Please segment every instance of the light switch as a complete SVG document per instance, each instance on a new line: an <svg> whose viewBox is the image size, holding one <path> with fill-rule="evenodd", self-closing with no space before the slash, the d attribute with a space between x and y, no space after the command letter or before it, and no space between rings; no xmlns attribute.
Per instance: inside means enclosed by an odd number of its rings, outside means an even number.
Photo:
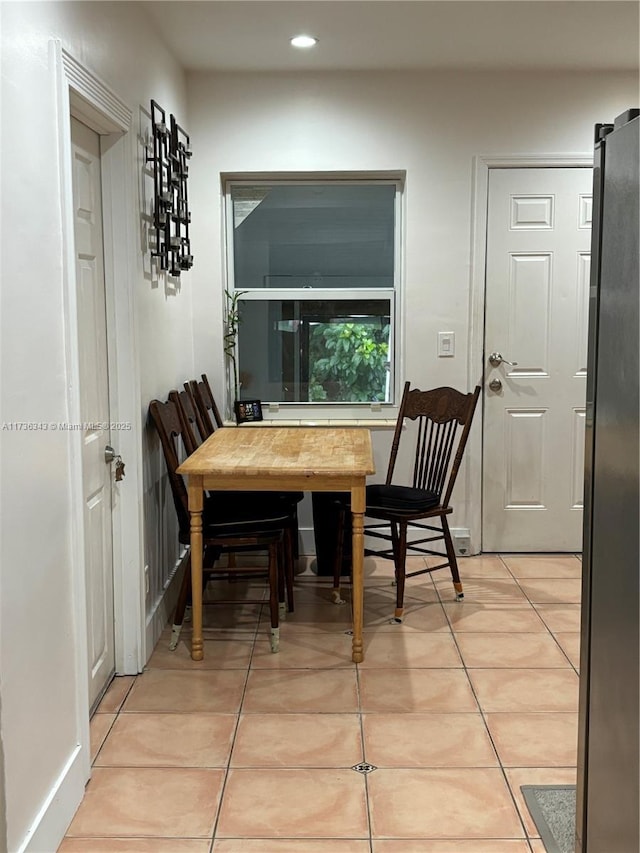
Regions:
<svg viewBox="0 0 640 853"><path fill-rule="evenodd" d="M455 354L455 333L451 331L438 333L438 357L453 357Z"/></svg>

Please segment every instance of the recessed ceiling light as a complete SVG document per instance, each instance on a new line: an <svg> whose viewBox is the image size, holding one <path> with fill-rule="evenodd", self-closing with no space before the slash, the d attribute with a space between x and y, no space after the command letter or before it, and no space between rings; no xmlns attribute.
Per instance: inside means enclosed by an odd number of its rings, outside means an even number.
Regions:
<svg viewBox="0 0 640 853"><path fill-rule="evenodd" d="M299 35L290 39L291 45L298 48L310 48L314 46L318 43L318 39L314 37L306 35Z"/></svg>

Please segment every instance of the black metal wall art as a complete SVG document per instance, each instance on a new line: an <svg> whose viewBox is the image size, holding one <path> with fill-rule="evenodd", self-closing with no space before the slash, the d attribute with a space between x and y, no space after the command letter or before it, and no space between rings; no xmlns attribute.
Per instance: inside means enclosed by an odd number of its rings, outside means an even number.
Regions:
<svg viewBox="0 0 640 853"><path fill-rule="evenodd" d="M189 136L177 123L172 113L167 125L166 112L152 99L151 108L153 140L152 149L147 156L147 162L153 162L154 192L154 203L153 222L155 230L155 243L151 255L160 258L160 267L179 277L182 271L190 269L193 264L189 233L191 214L188 208L187 180L188 176L188 162L192 155Z"/></svg>

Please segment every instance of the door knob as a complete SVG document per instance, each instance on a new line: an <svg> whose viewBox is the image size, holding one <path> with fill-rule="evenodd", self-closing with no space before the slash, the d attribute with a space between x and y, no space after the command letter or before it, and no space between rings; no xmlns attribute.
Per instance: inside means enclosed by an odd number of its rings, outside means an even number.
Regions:
<svg viewBox="0 0 640 853"><path fill-rule="evenodd" d="M106 445L104 453L105 463L109 464L116 459L117 455L113 447Z"/></svg>
<svg viewBox="0 0 640 853"><path fill-rule="evenodd" d="M499 379L495 378L490 381L489 386L490 390L494 392L499 392L502 388L502 383Z"/></svg>
<svg viewBox="0 0 640 853"><path fill-rule="evenodd" d="M518 362L511 362L503 358L502 354L498 352L492 352L490 355L488 360L492 367L499 367L503 363L507 364L511 366L517 366Z"/></svg>

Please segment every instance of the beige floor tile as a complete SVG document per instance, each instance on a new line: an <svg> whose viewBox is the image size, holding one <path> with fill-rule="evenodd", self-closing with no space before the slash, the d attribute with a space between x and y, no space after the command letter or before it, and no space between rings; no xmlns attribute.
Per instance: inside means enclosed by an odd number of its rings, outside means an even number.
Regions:
<svg viewBox="0 0 640 853"><path fill-rule="evenodd" d="M264 637L258 636L255 644L251 665L251 669L268 669L272 670L292 668L297 669L303 668L318 669L341 668L353 668L352 655L352 636L345 633L339 634L288 633L281 636L279 653L273 654L270 649L270 643L267 637L267 629L265 628Z"/></svg>
<svg viewBox="0 0 640 853"><path fill-rule="evenodd" d="M363 712L386 713L447 712L471 712L479 710L468 679L463 669L374 669L362 670L359 674L361 705Z"/></svg>
<svg viewBox="0 0 640 853"><path fill-rule="evenodd" d="M199 769L95 768L84 797L67 833L71 837L148 836L187 838L211 837L224 777L224 771Z"/></svg>
<svg viewBox="0 0 640 853"><path fill-rule="evenodd" d="M502 713L488 714L486 718L488 727L502 764L506 767L566 767L575 765L577 752L577 714L546 712L544 713Z"/></svg>
<svg viewBox="0 0 640 853"><path fill-rule="evenodd" d="M544 767L542 768L525 768L509 769L505 771L509 785L514 796L518 810L523 820L527 834L531 837L539 837L539 832L531 816L520 788L524 785L576 785L576 769L572 767L556 767L552 768Z"/></svg>
<svg viewBox="0 0 640 853"><path fill-rule="evenodd" d="M516 581L511 578L471 578L464 583L463 579L464 602L477 602L499 604L511 602L526 602L526 596ZM443 602L455 601L455 592L451 581L436 579L437 590Z"/></svg>
<svg viewBox="0 0 640 853"><path fill-rule="evenodd" d="M209 839L145 838L95 838L66 838L58 849L57 853L209 853L210 845Z"/></svg>
<svg viewBox="0 0 640 853"><path fill-rule="evenodd" d="M243 627L235 628L230 628L210 627L203 622L202 627L202 635L204 640L243 640L246 642L250 642L255 639L258 628L258 620L259 616L252 624L247 624ZM191 637L193 633L191 622L185 622L180 633L180 641L186 643L189 649L191 647ZM168 625L162 633L161 639L164 646L168 646L171 639L171 626Z"/></svg>
<svg viewBox="0 0 640 853"><path fill-rule="evenodd" d="M372 556L365 556L363 568L363 578L366 584L372 583L374 584L383 583L391 580L394 576L394 566L392 561ZM332 577L326 576L316 576L315 581L324 585L332 586ZM346 586L350 581L347 574L341 575L342 583ZM417 564L422 567L424 563L422 559L418 557ZM316 563L315 566L314 571L318 568Z"/></svg>
<svg viewBox="0 0 640 853"><path fill-rule="evenodd" d="M359 714L312 714L261 715L251 714L241 716L231 758L231 767L317 767L348 768L363 760L363 753Z"/></svg>
<svg viewBox="0 0 640 853"><path fill-rule="evenodd" d="M302 847L300 839L223 839L214 841L212 853L370 853L370 848L368 840L357 840L345 838L339 839L305 839Z"/></svg>
<svg viewBox="0 0 640 853"><path fill-rule="evenodd" d="M476 693L480 707L485 712L577 712L579 684L577 675L570 669L474 669L469 672L469 677Z"/></svg>
<svg viewBox="0 0 640 853"><path fill-rule="evenodd" d="M525 836L500 769L379 769L368 775L368 783L373 838L517 838Z"/></svg>
<svg viewBox="0 0 640 853"><path fill-rule="evenodd" d="M373 714L363 715L363 724L366 761L378 767L486 767L497 766L498 762L481 715L476 713L454 714L432 714Z"/></svg>
<svg viewBox="0 0 640 853"><path fill-rule="evenodd" d="M365 581L370 579L381 580L390 580L394 578L395 572L393 561L378 557L365 557L364 575ZM425 558L418 555L407 554L405 567L407 571L419 571L427 566ZM380 540L375 547L384 547L384 543Z"/></svg>
<svg viewBox="0 0 640 853"><path fill-rule="evenodd" d="M581 578L581 562L572 555L555 555L537 554L535 555L503 555L502 559L514 577L521 579L549 578Z"/></svg>
<svg viewBox="0 0 640 853"><path fill-rule="evenodd" d="M544 633L548 630L546 626L531 604L527 602L512 602L505 604L497 604L481 603L468 600L460 602L446 603L444 609L454 632L494 632Z"/></svg>
<svg viewBox="0 0 640 853"><path fill-rule="evenodd" d="M118 713L129 691L136 680L136 676L116 676L109 686L96 710L96 714L106 713L113 714Z"/></svg>
<svg viewBox="0 0 640 853"><path fill-rule="evenodd" d="M322 577L321 579L301 582L294 582L294 603L296 611L299 607L321 605L325 605L339 606L333 605L332 592L333 583L331 579ZM343 578L340 586L342 598L349 602L351 599L351 587L348 579Z"/></svg>
<svg viewBox="0 0 640 853"><path fill-rule="evenodd" d="M580 634L577 632L560 632L555 634L555 638L574 667L579 668L580 662Z"/></svg>
<svg viewBox="0 0 640 853"><path fill-rule="evenodd" d="M510 840L502 839L474 840L465 839L447 840L414 840L373 840L373 853L531 853L527 841L514 839Z"/></svg>
<svg viewBox="0 0 640 853"><path fill-rule="evenodd" d="M213 630L232 631L243 631L248 632L255 631L258 623L263 605L259 603L247 603L240 600L236 603L228 603L224 604L214 603L208 604L205 600L203 608L203 627Z"/></svg>
<svg viewBox="0 0 640 853"><path fill-rule="evenodd" d="M499 556L495 555L485 554L468 557L459 557L457 560L459 573L463 582L467 578L504 578L511 579L511 575ZM432 557L426 557L427 565L432 566L442 562L442 558ZM447 569L443 569L442 572L451 572Z"/></svg>
<svg viewBox="0 0 640 853"><path fill-rule="evenodd" d="M123 712L154 713L189 712L232 713L238 712L246 678L246 672L242 670L217 670L187 671L154 669L145 672L138 678L123 707Z"/></svg>
<svg viewBox="0 0 640 853"><path fill-rule="evenodd" d="M364 838L368 837L368 825L364 776L352 770L330 769L234 769L229 772L216 831L216 838L232 837L259 838L305 838L339 837Z"/></svg>
<svg viewBox="0 0 640 853"><path fill-rule="evenodd" d="M543 842L539 839L531 839L531 847L532 853L547 853L547 849Z"/></svg>
<svg viewBox="0 0 640 853"><path fill-rule="evenodd" d="M545 623L551 632L580 632L581 608L579 603L569 604L536 603L535 607L536 611Z"/></svg>
<svg viewBox="0 0 640 853"><path fill-rule="evenodd" d="M382 632L378 634L370 633L364 636L364 660L359 666L361 670L376 668L437 668L460 667L462 663L451 633L405 633L400 632L396 633Z"/></svg>
<svg viewBox="0 0 640 853"><path fill-rule="evenodd" d="M516 633L468 633L457 633L457 641L465 666L472 668L525 668L529 667L544 668L563 668L568 666L566 656L562 653L554 639L549 634L534 633L530 634Z"/></svg>
<svg viewBox="0 0 640 853"><path fill-rule="evenodd" d="M203 624L203 639L207 641L229 641L234 639L246 642L252 642L255 638L257 630L258 622L257 620L251 629L217 628L210 628ZM190 622L184 624L181 630L179 638L179 642L185 644L189 653L192 635L192 627ZM162 647L168 648L170 642L172 638L172 626L167 626L163 631L161 636L154 650L154 652Z"/></svg>
<svg viewBox="0 0 640 853"><path fill-rule="evenodd" d="M147 665L147 669L177 669L192 670L215 669L246 669L249 665L253 649L253 638L247 639L241 637L212 639L205 637L203 645L204 651L204 658L200 661L192 661L191 656L191 632L184 632L181 636L176 649L172 651L168 649L168 642L159 642L156 646L152 655Z"/></svg>
<svg viewBox="0 0 640 853"><path fill-rule="evenodd" d="M250 606L256 602L268 599L269 589L266 579L261 582L257 577L253 580L235 579L230 582L224 577L210 580L205 591L203 598L204 602L236 601L240 604L245 603ZM220 605L220 611L224 606Z"/></svg>
<svg viewBox="0 0 640 853"><path fill-rule="evenodd" d="M114 725L98 757L96 766L165 767L219 767L226 766L230 754L237 718L235 714L121 714Z"/></svg>
<svg viewBox="0 0 640 853"><path fill-rule="evenodd" d="M288 670L284 669L279 671L250 670L242 706L243 713L353 713L358 710L358 699L356 673L355 668L350 670Z"/></svg>
<svg viewBox="0 0 640 853"><path fill-rule="evenodd" d="M367 591L365 598L364 617L364 630L378 633L439 632L449 632L449 626L442 606L435 594L433 600L427 601L409 597L405 595L403 620L401 624L395 621L394 616L396 600L394 591L380 588L376 588Z"/></svg>
<svg viewBox="0 0 640 853"><path fill-rule="evenodd" d="M440 600L435 584L432 577L423 575L412 578L406 578L405 583L405 606L408 608L413 601L417 601L438 603ZM377 594L388 595L394 603L395 602L396 592L396 588L395 584L388 581L383 584L379 584L375 586L365 586L365 593L364 598L366 607L368 601L372 600L373 593ZM447 581L447 576L437 573L436 577L444 577L445 585L451 581Z"/></svg>
<svg viewBox="0 0 640 853"><path fill-rule="evenodd" d="M93 762L101 747L113 723L116 718L116 714L94 714L90 722L90 760Z"/></svg>
<svg viewBox="0 0 640 853"><path fill-rule="evenodd" d="M310 604L306 603L300 605L296 600L294 613L287 613L285 619L280 624L282 641L292 633L328 633L341 634L350 629L352 624L351 609L349 605L337 605L327 602ZM259 627L262 636L267 636L270 625L270 616L269 609L264 607Z"/></svg>
<svg viewBox="0 0 640 853"><path fill-rule="evenodd" d="M579 603L581 599L581 579L544 579L522 579L519 583L526 596L534 603L554 603L558 604L571 603Z"/></svg>
<svg viewBox="0 0 640 853"><path fill-rule="evenodd" d="M436 600L445 601L457 601L457 594L453 584L453 580L448 569L433 572L432 580L437 597ZM431 600L431 594L428 587L423 592L419 586L415 592L415 597L422 597L426 595L427 600ZM406 590L409 594L413 594L413 586L415 582L408 578ZM471 584L478 579L470 578L466 582L462 578L463 588L467 583Z"/></svg>

